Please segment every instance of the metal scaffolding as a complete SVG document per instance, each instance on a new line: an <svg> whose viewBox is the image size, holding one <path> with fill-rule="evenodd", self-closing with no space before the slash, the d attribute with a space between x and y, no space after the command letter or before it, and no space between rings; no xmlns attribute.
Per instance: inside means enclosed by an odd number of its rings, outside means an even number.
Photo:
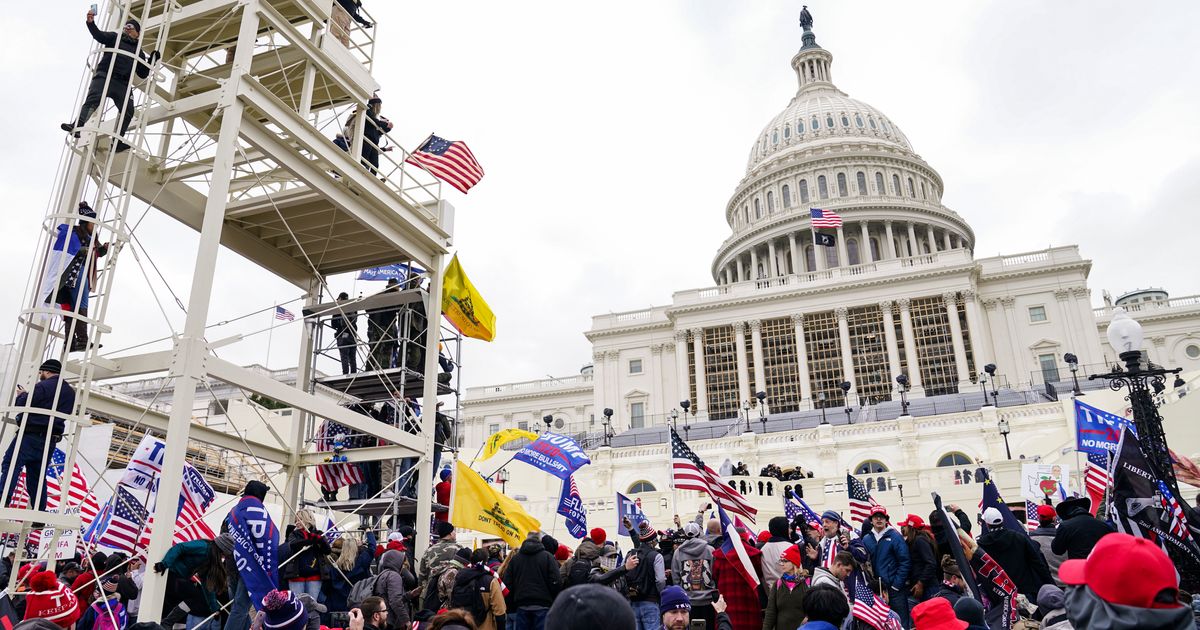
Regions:
<svg viewBox="0 0 1200 630"><path fill-rule="evenodd" d="M68 138L38 251L54 253L55 239L83 224L95 225L79 272L96 280L72 305L46 299L44 277L54 273L52 257L38 253L19 323L17 383L32 383L44 359L59 359L78 396L71 413L48 412L66 422L61 448L66 456L60 505L65 505L80 429L89 425L88 410L165 434L166 454L158 491L178 493L189 443L207 444L281 466L286 471L285 510L300 505L307 469L325 462L329 453L312 450L314 426L327 419L387 444L350 453L350 462L417 458L419 486L416 495L417 555L427 542L431 510L435 414L437 396L455 389L438 381L438 342L458 339L435 324L424 328L422 365L406 365L383 376L400 379L400 390L425 401L416 433L374 420L317 391L314 362L321 353L319 323L332 299L325 282L330 275L401 262L429 270L420 302L433 321L439 321L443 263L452 241L453 208L442 199L440 182L429 173L404 163L408 154L396 144L365 147L366 104L379 87L371 76L376 29L351 23L335 0L109 0L102 4L96 22L117 33L131 16L142 24L140 50L158 52L145 79L133 78L126 90L136 108L128 132L120 132L121 110L80 126ZM173 331L169 350L104 354L101 349L117 262L128 249L140 267L148 255L138 242L133 206L164 213L200 234L187 298L179 301L187 316L181 331ZM215 340L206 335L218 253L225 247L304 291L306 317L297 325L301 348L296 383L290 386L216 356L215 349L241 341L241 335ZM293 407L295 419L285 447L193 423L193 401L211 378ZM104 380L161 373L175 390L168 414L94 392ZM29 510L0 508L0 530L19 536L21 546L35 526L80 527L79 515L39 510L36 495ZM146 572L140 617L144 621L160 619L166 577ZM0 443L25 434L30 406L6 405ZM146 557L160 559L173 542L171 527L153 528ZM155 523L174 523L175 501L158 501L151 514ZM102 54L131 59L136 53L97 46L84 80L89 81ZM96 213L94 220L76 213L77 202L87 200ZM348 120L345 148L332 138ZM78 326L91 331L86 343L73 342ZM348 386L344 402L365 401ZM91 294L86 312L79 306Z"/></svg>

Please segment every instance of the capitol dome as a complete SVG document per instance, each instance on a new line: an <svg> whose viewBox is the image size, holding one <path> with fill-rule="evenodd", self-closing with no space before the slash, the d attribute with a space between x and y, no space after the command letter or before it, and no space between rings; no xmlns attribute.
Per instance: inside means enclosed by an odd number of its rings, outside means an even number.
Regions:
<svg viewBox="0 0 1200 630"><path fill-rule="evenodd" d="M940 175L916 153L907 137L891 119L872 106L848 96L832 82L832 54L817 44L806 12L801 47L790 63L798 82L798 90L787 106L764 127L751 148L746 173L726 206L726 220L733 234L722 243L712 263L713 278L720 285L798 276L840 268L849 274L882 260L905 259L955 249L973 249L975 235L959 214L941 204L943 183ZM841 226L812 226L811 211L815 207L840 217Z"/></svg>

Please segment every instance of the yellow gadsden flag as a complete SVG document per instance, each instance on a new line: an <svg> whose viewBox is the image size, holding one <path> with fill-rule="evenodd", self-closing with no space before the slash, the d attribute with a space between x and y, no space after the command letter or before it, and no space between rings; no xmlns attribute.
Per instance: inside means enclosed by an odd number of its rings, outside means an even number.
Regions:
<svg viewBox="0 0 1200 630"><path fill-rule="evenodd" d="M495 335L495 316L486 302L469 280L455 255L445 271L442 295L442 312L458 331L468 337L489 341L493 340Z"/></svg>
<svg viewBox="0 0 1200 630"><path fill-rule="evenodd" d="M497 492L476 472L459 460L455 465L451 503L450 522L457 527L497 535L514 548L519 547L529 532L540 531L540 522L531 516L514 500Z"/></svg>
<svg viewBox="0 0 1200 630"><path fill-rule="evenodd" d="M533 441L539 438L537 433L514 428L507 428L499 431L491 435L485 443L483 453L479 459L483 461L488 459L495 455L505 444L518 439L523 438Z"/></svg>

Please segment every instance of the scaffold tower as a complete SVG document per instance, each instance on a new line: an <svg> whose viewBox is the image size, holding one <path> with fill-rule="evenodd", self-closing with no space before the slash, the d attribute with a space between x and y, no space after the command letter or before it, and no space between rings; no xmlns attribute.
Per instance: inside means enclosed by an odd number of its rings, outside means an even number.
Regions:
<svg viewBox="0 0 1200 630"><path fill-rule="evenodd" d="M124 99L113 98L116 112L99 107L67 133L62 159L18 323L16 384L35 383L50 359L63 364L50 409L36 408L32 396L5 407L1 443L25 444L43 426L43 463L56 447L64 454L58 500L45 503L45 483L34 492L27 509L0 507L0 532L25 542L31 533L80 527L80 515L65 507L81 431L98 414L165 436L166 452L157 491L178 494L190 443L207 445L278 467L285 482L277 490L287 511L303 505L311 469L328 461L331 452L316 434L321 423L333 422L382 445L349 450L350 462L415 462L415 521L418 558L429 540L438 398L458 391L439 369L439 356L458 357L458 335L440 324L442 274L452 241L453 209L443 198L439 180L405 161L409 154L385 133L374 143L368 125L379 125L368 104L380 87L372 77L376 27L368 14L353 22L337 0L108 0L99 4L94 26L101 32L121 33L132 18L141 28L135 49L97 43L81 83L86 88L101 80L106 95L123 89ZM199 233L182 325L161 350L104 352L102 341L119 323L106 320L118 262L150 263L137 238L136 210L162 213ZM217 350L244 340L242 334L213 340L209 313L221 248L232 251L300 289L305 295L303 313L289 329L299 336L301 349L295 383L284 383L219 357ZM361 343L362 373L328 377L317 373L315 363L332 350L321 333L332 316L372 308L392 308L406 323L419 310L427 320L423 325L402 324L395 363L371 363L373 348ZM217 380L294 409L290 432L276 443L192 422L194 396ZM339 301L328 291L328 276L397 263L424 270L424 282ZM169 412L102 393L103 382L157 374L174 390ZM410 426L379 421L354 409L354 405L403 400L424 401ZM162 614L165 576L146 572L139 620L156 622ZM172 544L172 527L152 528L145 558L160 559ZM175 501L157 501L149 515L157 524L176 522ZM149 72L119 77L121 61ZM54 561L54 554L40 551L21 562ZM76 397L68 412L58 403L73 390ZM19 474L15 459L4 473L12 480ZM133 119L125 130L121 121L131 107ZM73 294L59 279L75 278Z"/></svg>

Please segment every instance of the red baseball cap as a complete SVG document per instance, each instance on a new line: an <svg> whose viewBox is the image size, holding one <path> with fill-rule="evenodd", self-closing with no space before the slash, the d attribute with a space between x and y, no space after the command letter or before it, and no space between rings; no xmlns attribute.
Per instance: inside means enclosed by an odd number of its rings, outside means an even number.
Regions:
<svg viewBox="0 0 1200 630"><path fill-rule="evenodd" d="M803 560L800 551L796 545L789 545L781 554L781 559L789 562L798 567L803 567Z"/></svg>
<svg viewBox="0 0 1200 630"><path fill-rule="evenodd" d="M1037 506L1036 513L1039 519L1053 519L1056 515L1055 508L1050 505L1042 504Z"/></svg>
<svg viewBox="0 0 1200 630"><path fill-rule="evenodd" d="M908 514L905 520L902 521L898 524L903 527L904 526L912 527L916 529L925 529L925 524L923 520L920 516L912 514Z"/></svg>
<svg viewBox="0 0 1200 630"><path fill-rule="evenodd" d="M869 517L873 517L876 515L881 515L890 519L887 510L881 505L876 505L871 508L869 513Z"/></svg>
<svg viewBox="0 0 1200 630"><path fill-rule="evenodd" d="M1151 541L1123 533L1111 533L1100 539L1086 559L1066 560L1059 568L1059 578L1066 585L1087 585L1099 597L1108 603L1141 608L1177 608L1178 584L1175 567L1167 555ZM1154 601L1165 589L1172 592L1171 603ZM1138 579L1129 579L1129 575L1136 575Z"/></svg>
<svg viewBox="0 0 1200 630"><path fill-rule="evenodd" d="M768 541L771 537L771 533L765 530L760 532L757 537L757 541L764 543Z"/></svg>

